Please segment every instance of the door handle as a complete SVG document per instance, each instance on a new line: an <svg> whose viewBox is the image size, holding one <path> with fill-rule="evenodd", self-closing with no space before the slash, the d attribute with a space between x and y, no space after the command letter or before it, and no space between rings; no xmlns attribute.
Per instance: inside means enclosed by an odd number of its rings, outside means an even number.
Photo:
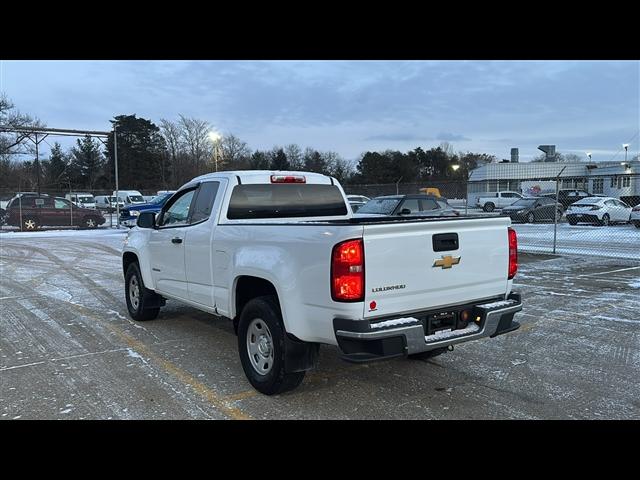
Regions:
<svg viewBox="0 0 640 480"><path fill-rule="evenodd" d="M171 239L171 242L175 244L179 244L182 243L182 239L178 237L175 237Z"/></svg>

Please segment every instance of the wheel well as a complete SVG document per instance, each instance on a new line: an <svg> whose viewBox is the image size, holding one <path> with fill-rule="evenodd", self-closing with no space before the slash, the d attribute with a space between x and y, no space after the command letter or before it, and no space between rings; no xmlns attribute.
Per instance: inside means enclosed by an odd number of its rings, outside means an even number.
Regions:
<svg viewBox="0 0 640 480"><path fill-rule="evenodd" d="M279 303L276 290L272 283L262 278L249 276L240 276L236 282L235 295L235 307L234 328L237 334L237 327L240 315L245 305L254 298L267 295L273 295Z"/></svg>
<svg viewBox="0 0 640 480"><path fill-rule="evenodd" d="M123 272L125 276L127 274L126 273L131 263L138 263L138 260L137 255L131 252L125 252L122 259L123 265Z"/></svg>

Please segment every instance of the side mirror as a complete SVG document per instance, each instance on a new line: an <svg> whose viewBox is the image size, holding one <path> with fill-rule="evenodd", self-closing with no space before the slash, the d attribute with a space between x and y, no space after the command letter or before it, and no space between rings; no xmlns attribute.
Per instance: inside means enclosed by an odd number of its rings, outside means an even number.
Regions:
<svg viewBox="0 0 640 480"><path fill-rule="evenodd" d="M156 228L156 214L152 212L142 212L138 217L137 222L137 226L141 228Z"/></svg>

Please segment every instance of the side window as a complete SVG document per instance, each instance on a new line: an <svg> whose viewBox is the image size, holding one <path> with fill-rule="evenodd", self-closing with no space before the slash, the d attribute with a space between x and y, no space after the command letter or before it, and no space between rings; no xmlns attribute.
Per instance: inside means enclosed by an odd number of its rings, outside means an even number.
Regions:
<svg viewBox="0 0 640 480"><path fill-rule="evenodd" d="M418 213L420 209L419 208L418 199L406 199L402 204L399 211L405 210L406 209L410 210L410 214L414 214Z"/></svg>
<svg viewBox="0 0 640 480"><path fill-rule="evenodd" d="M422 199L422 210L425 211L437 210L439 207L436 201L432 199Z"/></svg>
<svg viewBox="0 0 640 480"><path fill-rule="evenodd" d="M609 206L612 207L610 206L615 206L615 205L614 201L610 200L607 200L605 203L605 205Z"/></svg>
<svg viewBox="0 0 640 480"><path fill-rule="evenodd" d="M66 200L57 198L55 199L54 200L54 208L57 209L70 209L70 203Z"/></svg>
<svg viewBox="0 0 640 480"><path fill-rule="evenodd" d="M196 197L192 211L190 223L196 223L205 220L210 216L213 205L219 186L219 182L206 182L201 184Z"/></svg>
<svg viewBox="0 0 640 480"><path fill-rule="evenodd" d="M175 199L169 207L164 212L159 222L158 226L172 226L187 225L188 223L189 212L194 195L196 190L194 189L185 192Z"/></svg>

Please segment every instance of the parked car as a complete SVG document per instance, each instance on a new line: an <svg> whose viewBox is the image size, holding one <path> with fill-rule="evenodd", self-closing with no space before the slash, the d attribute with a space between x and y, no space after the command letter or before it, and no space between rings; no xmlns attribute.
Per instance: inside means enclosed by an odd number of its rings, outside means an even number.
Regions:
<svg viewBox="0 0 640 480"><path fill-rule="evenodd" d="M89 193L75 192L65 194L65 198L72 202L76 205L81 206L87 208L96 208L96 203L95 199L93 195Z"/></svg>
<svg viewBox="0 0 640 480"><path fill-rule="evenodd" d="M630 221L636 228L640 228L640 204L633 207L630 217Z"/></svg>
<svg viewBox="0 0 640 480"><path fill-rule="evenodd" d="M580 200L570 205L566 212L567 221L572 225L579 223L587 223L605 226L614 223L629 223L632 209L629 205L615 198L609 197L589 197Z"/></svg>
<svg viewBox="0 0 640 480"><path fill-rule="evenodd" d="M377 217L355 218L350 214L344 192L336 180L320 174L301 172L238 171L213 173L197 177L180 188L158 213L142 212L135 227L129 231L123 247L124 296L129 314L136 321L154 320L168 297L201 310L233 320L242 367L251 385L264 394L276 394L298 387L307 371L317 364L320 343L336 346L344 359L357 363L400 356L432 356L445 352L452 344L509 333L520 326L512 317L523 308L520 295L511 291L517 268L517 236L506 217L424 218Z"/></svg>
<svg viewBox="0 0 640 480"><path fill-rule="evenodd" d="M96 204L96 208L102 211L109 213L115 212L117 208L116 203L116 197L114 196L95 196ZM120 209L123 209L125 205L121 199L117 204Z"/></svg>
<svg viewBox="0 0 640 480"><path fill-rule="evenodd" d="M491 212L498 208L500 209L511 205L524 196L519 193L511 191L501 191L478 198L476 206L481 208L486 212Z"/></svg>
<svg viewBox="0 0 640 480"><path fill-rule="evenodd" d="M115 190L112 194L114 196L118 196L120 200L124 202L125 206L134 205L138 205L146 203L142 195L139 191L131 190L119 190L117 194Z"/></svg>
<svg viewBox="0 0 640 480"><path fill-rule="evenodd" d="M7 214L6 209L2 208L0 208L0 226L2 226L6 224L6 218Z"/></svg>
<svg viewBox="0 0 640 480"><path fill-rule="evenodd" d="M501 213L509 215L513 222L524 222L533 223L541 221L554 221L554 219L561 220L563 213L562 206L557 206L554 199L543 197L524 197L508 207L503 208Z"/></svg>
<svg viewBox="0 0 640 480"><path fill-rule="evenodd" d="M23 230L33 231L42 226L78 226L86 228L94 228L105 223L105 219L98 210L75 205L67 199L42 195L26 195L21 197L14 197L10 202L7 208L7 224L13 226L21 226Z"/></svg>
<svg viewBox="0 0 640 480"><path fill-rule="evenodd" d="M568 206L582 199L591 197L595 196L584 190L572 189L560 189L558 193L558 201L562 206L565 211L568 207ZM548 198L555 199L556 198L555 193L549 193L541 195Z"/></svg>
<svg viewBox="0 0 640 480"><path fill-rule="evenodd" d="M372 216L413 216L417 215L422 216L458 216L459 212L449 205L446 199L432 195L418 194L412 194L408 195L397 195L376 197L360 207L356 215L357 217Z"/></svg>
<svg viewBox="0 0 640 480"><path fill-rule="evenodd" d="M148 203L137 205L131 205L121 209L120 218L120 223L126 226L131 227L135 226L137 219L141 212L147 211L156 213L160 211L168 199L172 196L174 192L170 192L155 196L153 200Z"/></svg>

